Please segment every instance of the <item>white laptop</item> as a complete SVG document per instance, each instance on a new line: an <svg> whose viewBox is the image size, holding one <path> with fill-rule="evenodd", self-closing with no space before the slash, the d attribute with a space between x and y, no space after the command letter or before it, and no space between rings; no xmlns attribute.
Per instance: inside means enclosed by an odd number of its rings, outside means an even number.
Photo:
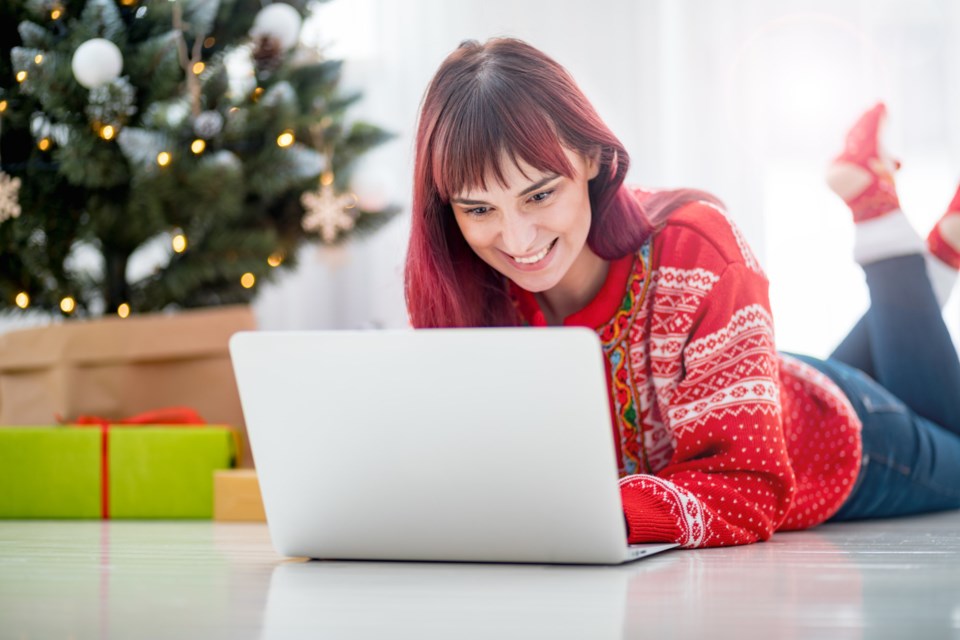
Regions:
<svg viewBox="0 0 960 640"><path fill-rule="evenodd" d="M324 559L619 564L677 546L673 544L627 545L601 347L595 332L576 328L518 329L244 332L232 336L230 350L273 543L280 554Z"/></svg>

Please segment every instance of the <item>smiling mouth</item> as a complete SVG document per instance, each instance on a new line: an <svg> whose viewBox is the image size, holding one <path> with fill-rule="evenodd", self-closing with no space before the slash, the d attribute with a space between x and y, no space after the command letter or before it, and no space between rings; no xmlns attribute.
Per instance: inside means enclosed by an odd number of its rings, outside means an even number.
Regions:
<svg viewBox="0 0 960 640"><path fill-rule="evenodd" d="M547 246L539 252L531 256L522 258L511 256L514 261L520 264L529 265L535 264L544 259L557 242L559 238L555 239Z"/></svg>

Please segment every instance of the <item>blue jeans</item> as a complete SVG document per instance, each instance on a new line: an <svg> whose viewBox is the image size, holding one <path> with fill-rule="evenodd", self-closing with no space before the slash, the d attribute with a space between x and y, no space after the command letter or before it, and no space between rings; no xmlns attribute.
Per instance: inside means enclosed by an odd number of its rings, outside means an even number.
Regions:
<svg viewBox="0 0 960 640"><path fill-rule="evenodd" d="M863 463L852 494L833 517L834 521L898 516L960 507L960 363L926 273L923 256L917 254L883 260L864 266L871 299L870 309L826 361L795 355L827 375L846 393L863 424Z"/></svg>

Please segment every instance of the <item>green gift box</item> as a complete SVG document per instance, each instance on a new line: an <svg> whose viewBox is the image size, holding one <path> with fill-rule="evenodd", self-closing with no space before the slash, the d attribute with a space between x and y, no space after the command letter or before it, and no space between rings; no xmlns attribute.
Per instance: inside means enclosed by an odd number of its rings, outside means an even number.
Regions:
<svg viewBox="0 0 960 640"><path fill-rule="evenodd" d="M164 426L106 425L100 426L0 427L0 518L41 518L210 519L213 511L213 471L235 466L237 451L237 433L227 426Z"/></svg>

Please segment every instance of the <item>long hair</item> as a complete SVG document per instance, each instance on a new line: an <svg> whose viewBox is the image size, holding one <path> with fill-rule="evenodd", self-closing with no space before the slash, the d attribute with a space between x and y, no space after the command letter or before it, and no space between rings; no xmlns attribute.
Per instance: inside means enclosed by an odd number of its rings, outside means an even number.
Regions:
<svg viewBox="0 0 960 640"><path fill-rule="evenodd" d="M587 244L596 255L609 261L637 251L673 210L690 201L705 200L719 204L711 195L691 190L661 191L641 200L622 183L629 167L629 153L600 118L568 72L544 53L519 40L499 37L483 44L467 40L445 59L429 85L422 102L416 140L411 233L405 269L405 298L413 327L510 326L518 323L517 313L509 297L506 279L474 254L458 229L449 200L464 189L486 188L485 177L490 174L504 183L502 160L523 161L538 170L573 177L573 169L563 151L564 147L585 156L599 156L599 173L588 184L592 216Z"/></svg>

